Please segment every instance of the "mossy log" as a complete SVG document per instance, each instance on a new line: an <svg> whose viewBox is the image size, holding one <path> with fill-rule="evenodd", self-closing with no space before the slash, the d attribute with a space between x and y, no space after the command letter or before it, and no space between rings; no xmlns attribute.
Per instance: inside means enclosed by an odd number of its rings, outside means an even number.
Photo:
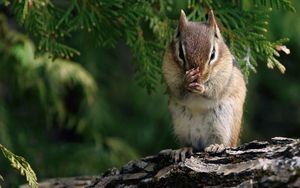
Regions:
<svg viewBox="0 0 300 188"><path fill-rule="evenodd" d="M115 168L111 169L99 176L89 176L66 178L59 178L47 180L40 183L39 188L63 188L84 187L88 188L103 187L116 187L121 188L125 187L129 188L140 187L160 187L164 188L169 187L269 187L300 187L300 140L280 137L276 137L268 141L254 141L244 144L239 147L226 149L223 153L217 154L211 154L203 152L195 153L184 161L175 164L172 159L172 149L164 150L154 156L149 156L136 161L131 161L119 169Z"/></svg>

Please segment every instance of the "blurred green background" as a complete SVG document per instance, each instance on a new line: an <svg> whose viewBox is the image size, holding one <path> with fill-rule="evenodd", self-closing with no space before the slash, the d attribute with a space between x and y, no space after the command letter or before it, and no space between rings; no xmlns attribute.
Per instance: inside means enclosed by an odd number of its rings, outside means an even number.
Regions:
<svg viewBox="0 0 300 188"><path fill-rule="evenodd" d="M79 32L70 41L82 54L74 58L87 72L78 74L75 69L70 81L63 84L50 82L50 86L40 82L47 82L48 77L53 75L57 68L52 69L42 63L38 63L38 75L33 75L27 70L32 69L17 56L25 53L26 59L31 50L30 44L24 49L16 49L14 58L8 57L5 51L1 51L0 57L7 57L0 60L0 104L4 104L0 108L0 142L15 153L25 157L35 171L39 180L47 178L82 175L94 175L99 174L110 167L122 165L132 159L154 154L163 149L179 147L172 133L170 115L167 109L168 99L163 81L150 96L146 90L138 85L134 72L130 50L121 40L115 48L95 48L88 37ZM291 51L291 55L283 55L280 59L287 69L283 76L278 70L270 70L263 64L259 65L256 73L252 73L249 78L248 88L241 139L241 143L255 139L266 140L275 136L282 136L298 138L300 131L300 73L298 75L300 55L300 13L290 13L278 11L274 11L271 16L268 34L271 40L287 37L291 39L287 46ZM0 156L0 173L4 178L4 186L14 187L25 182L24 178L11 168L5 158ZM89 73L96 82L97 88L81 88L80 83L91 79L86 77ZM95 93L92 102L81 102L86 96L84 89ZM7 17L9 27L22 33L22 29L16 26L12 17ZM43 103L37 98L44 92L54 97ZM65 115L51 113L51 105L64 106L60 112ZM42 87L53 87L57 88L58 93L50 94ZM300 1L292 1L297 10L300 10ZM77 79L76 75L82 75L81 82L71 82ZM20 63L21 68L16 69L11 63ZM2 40L0 45L3 49L7 46ZM65 99L58 102L54 100L58 97ZM31 80L25 84L21 80ZM178 16L175 11L173 17Z"/></svg>

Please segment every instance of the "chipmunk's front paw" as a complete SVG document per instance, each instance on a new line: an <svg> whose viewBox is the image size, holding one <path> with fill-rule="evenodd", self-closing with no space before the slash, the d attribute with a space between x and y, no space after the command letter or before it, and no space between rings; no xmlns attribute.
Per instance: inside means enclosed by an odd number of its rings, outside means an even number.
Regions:
<svg viewBox="0 0 300 188"><path fill-rule="evenodd" d="M223 144L218 145L220 144L211 144L211 145L205 148L205 152L214 153L220 153L224 152L226 148L225 147Z"/></svg>
<svg viewBox="0 0 300 188"><path fill-rule="evenodd" d="M198 83L197 80L200 75L199 68L198 66L198 68L189 70L187 71L186 72L184 80L184 84L185 88L191 92L196 93L202 94L205 90L205 89L204 85Z"/></svg>

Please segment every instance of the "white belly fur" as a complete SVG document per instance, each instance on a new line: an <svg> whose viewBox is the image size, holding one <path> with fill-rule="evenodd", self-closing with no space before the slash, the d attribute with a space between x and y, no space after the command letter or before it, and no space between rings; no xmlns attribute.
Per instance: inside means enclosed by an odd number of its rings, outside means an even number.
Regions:
<svg viewBox="0 0 300 188"><path fill-rule="evenodd" d="M227 147L230 143L230 140L232 132L233 120L233 100L227 99L223 101L214 101L206 99L201 97L196 100L193 98L184 102L171 100L169 106L172 116L175 134L178 138L181 143L187 146L191 146L196 149L200 150L214 143L223 144Z"/></svg>

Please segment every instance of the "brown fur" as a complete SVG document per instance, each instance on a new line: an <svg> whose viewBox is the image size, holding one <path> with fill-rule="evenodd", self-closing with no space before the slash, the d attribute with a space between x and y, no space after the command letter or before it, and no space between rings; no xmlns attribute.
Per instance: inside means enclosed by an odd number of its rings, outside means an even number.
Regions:
<svg viewBox="0 0 300 188"><path fill-rule="evenodd" d="M218 28L212 12L211 12L207 23L188 22L183 12L180 18L178 27L180 38L174 40L166 51L162 68L165 80L170 92L170 109L173 120L175 133L182 143L197 148L198 140L205 147L215 143L233 147L237 145L239 138L241 123L243 112L243 106L246 93L246 85L242 73L237 67L233 66L233 58L228 48L224 42ZM186 71L199 67L199 76L195 82L203 86L204 91L194 92L189 91L184 87L185 83ZM178 56L178 39L184 48L184 63ZM213 64L209 64L213 46L215 47L216 53L216 59ZM186 114L182 114L182 108L187 109ZM199 135L192 130L199 128ZM186 118L189 114L192 118ZM207 134L202 132L207 130ZM187 134L191 138L186 138ZM192 136L188 133L193 132Z"/></svg>

